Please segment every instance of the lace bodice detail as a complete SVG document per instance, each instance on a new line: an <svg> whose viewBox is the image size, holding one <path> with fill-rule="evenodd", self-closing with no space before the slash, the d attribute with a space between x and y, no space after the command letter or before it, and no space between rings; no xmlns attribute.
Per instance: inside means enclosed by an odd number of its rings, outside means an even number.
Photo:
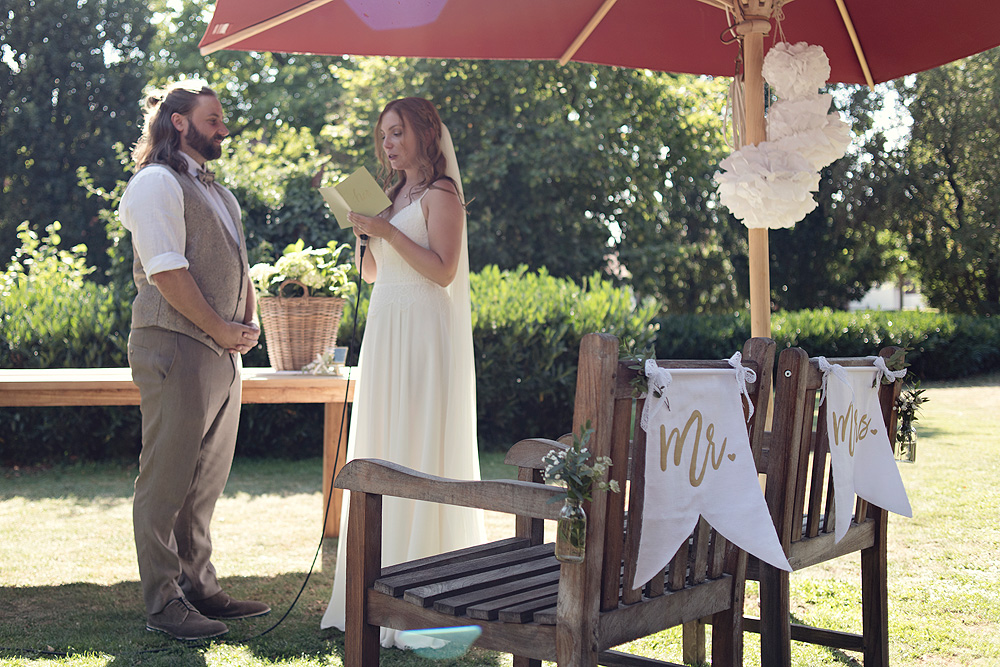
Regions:
<svg viewBox="0 0 1000 667"><path fill-rule="evenodd" d="M377 263L377 276L373 289L369 310L369 315L393 304L400 307L406 307L418 301L429 306L436 302L443 306L449 297L446 289L421 274L406 262L384 238L374 238L370 243L369 248ZM429 239L427 227L421 204L422 196L392 216L390 222L402 233L423 247L429 248Z"/></svg>

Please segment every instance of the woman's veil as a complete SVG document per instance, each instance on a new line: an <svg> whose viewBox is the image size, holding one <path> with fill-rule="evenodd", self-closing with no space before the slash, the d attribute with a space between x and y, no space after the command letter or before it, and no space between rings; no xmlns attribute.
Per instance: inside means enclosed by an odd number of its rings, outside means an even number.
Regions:
<svg viewBox="0 0 1000 667"><path fill-rule="evenodd" d="M471 303L468 250L468 227L467 218L463 212L462 235L460 257L456 275L448 289L452 305L452 331L454 347L452 358L452 378L459 396L467 397L468 402L462 411L471 421L472 434L477 437L476 424L476 387L471 315ZM446 160L445 174L455 182L464 211L465 200L460 171L451 135L446 125L442 121L441 132L440 149ZM475 479L479 479L479 467L475 465ZM475 437L472 444L478 448L478 438Z"/></svg>

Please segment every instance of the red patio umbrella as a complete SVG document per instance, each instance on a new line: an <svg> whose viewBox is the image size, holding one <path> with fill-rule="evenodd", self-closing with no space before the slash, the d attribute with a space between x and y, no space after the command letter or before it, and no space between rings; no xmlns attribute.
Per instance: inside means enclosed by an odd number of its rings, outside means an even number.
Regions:
<svg viewBox="0 0 1000 667"><path fill-rule="evenodd" d="M790 42L802 41L822 46L830 60L832 82L875 84L924 70L1000 45L1000 1L988 0L781 0L307 0L219 0L200 47L204 55L221 49L338 55L360 55L479 59L515 59L576 61L683 73L734 76L741 55L745 84L747 144L765 141L763 80L760 72L765 49L765 35L779 17L781 29ZM766 229L749 229L752 335L770 335L770 296Z"/></svg>

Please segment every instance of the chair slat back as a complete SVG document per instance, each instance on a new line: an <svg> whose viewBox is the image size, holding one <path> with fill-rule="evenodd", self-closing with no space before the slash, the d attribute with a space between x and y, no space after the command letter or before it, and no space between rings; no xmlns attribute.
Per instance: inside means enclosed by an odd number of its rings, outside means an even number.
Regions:
<svg viewBox="0 0 1000 667"><path fill-rule="evenodd" d="M609 478L618 482L621 493L595 492L593 501L585 505L589 526L603 526L604 530L588 530L584 573L572 568L570 574L594 583L587 590L600 590L598 604L601 610L615 609L619 604L630 604L709 579L719 578L727 569L728 542L702 520L694 531L690 540L681 547L664 572L635 589L631 589L641 535L639 529L644 502L642 485L630 482L644 477L646 434L637 424L645 402L638 394L634 380L640 377L634 361L618 360L618 339L604 334L586 336L581 343L573 431L579 434L588 421L595 430L588 445L594 456L609 456L612 462ZM754 413L748 424L751 445L755 460L759 459L763 450L765 420L771 390L775 345L769 338L755 338L746 342L742 351L743 363L757 374L757 382L748 387ZM519 467L519 480L541 481L542 455L557 445L554 441L524 440L510 449L506 461ZM731 368L726 360L659 360L659 365L666 368ZM516 534L538 544L542 541L542 521L518 517ZM564 446L571 439L564 437L559 440Z"/></svg>
<svg viewBox="0 0 1000 667"><path fill-rule="evenodd" d="M827 402L820 403L822 376L817 358L811 358L800 348L788 348L780 353L775 388L775 417L767 468L767 484L765 494L782 545L786 551L791 543L833 532L836 508L833 503L832 469L827 428ZM880 404L891 443L896 431L894 404L903 383L899 382L883 384L879 393ZM872 367L875 357L827 358L830 363L848 367ZM852 510L852 519L859 524L868 518L868 504L858 498ZM898 349L891 346L880 351L880 356L887 358Z"/></svg>

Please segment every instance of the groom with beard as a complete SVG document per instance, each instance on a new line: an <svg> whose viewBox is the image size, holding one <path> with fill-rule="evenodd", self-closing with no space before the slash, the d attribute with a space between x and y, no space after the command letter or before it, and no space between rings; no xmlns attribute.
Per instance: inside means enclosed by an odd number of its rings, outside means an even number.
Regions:
<svg viewBox="0 0 1000 667"><path fill-rule="evenodd" d="M239 204L230 191L218 184L204 164L221 156L223 139L229 135L219 98L204 82L186 80L147 95L143 133L132 152L137 171L126 188L119 210L123 225L131 234L134 253L133 275L137 288L127 352L133 380L140 390L142 441L133 508L134 533L148 629L189 641L218 636L229 630L223 621L263 615L271 610L265 603L231 598L221 587L211 560L212 546L209 526L216 503L226 484L234 454L241 403L241 355L256 346L259 335Z"/></svg>

